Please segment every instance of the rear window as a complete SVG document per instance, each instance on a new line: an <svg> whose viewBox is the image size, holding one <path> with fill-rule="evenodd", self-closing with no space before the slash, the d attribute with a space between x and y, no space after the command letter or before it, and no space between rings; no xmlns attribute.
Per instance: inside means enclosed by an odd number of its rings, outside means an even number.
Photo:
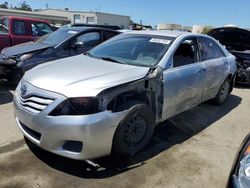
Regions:
<svg viewBox="0 0 250 188"><path fill-rule="evenodd" d="M27 33L25 25L25 22L24 21L14 20L13 23L13 33L16 35L26 35Z"/></svg>
<svg viewBox="0 0 250 188"><path fill-rule="evenodd" d="M32 34L34 36L42 36L50 33L54 31L46 24L41 22L34 22L31 24Z"/></svg>
<svg viewBox="0 0 250 188"><path fill-rule="evenodd" d="M109 39L117 35L118 33L117 32L107 31L103 31L103 35L104 41Z"/></svg>
<svg viewBox="0 0 250 188"><path fill-rule="evenodd" d="M79 33L77 32L79 31L64 29L60 29L58 30L53 32L42 37L35 42L40 43L41 43L49 45L57 45L62 42Z"/></svg>

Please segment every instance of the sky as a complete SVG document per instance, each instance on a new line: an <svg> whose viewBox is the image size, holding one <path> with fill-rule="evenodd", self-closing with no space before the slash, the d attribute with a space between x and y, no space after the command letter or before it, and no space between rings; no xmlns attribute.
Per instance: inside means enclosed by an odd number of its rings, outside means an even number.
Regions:
<svg viewBox="0 0 250 188"><path fill-rule="evenodd" d="M147 0L79 0L25 0L30 5L32 9L42 9L46 8L46 4L48 4L49 8L58 8L62 9L66 7L72 10L82 10L86 11L91 10L110 13L120 14L130 16L133 21L139 23L141 19L143 24L155 26L159 23L172 23L184 25L184 26L201 25L222 26L232 24L239 26L239 27L250 28L250 0L210 0L208 1L196 0ZM15 6L19 4L21 0L0 0L0 4L6 1Z"/></svg>

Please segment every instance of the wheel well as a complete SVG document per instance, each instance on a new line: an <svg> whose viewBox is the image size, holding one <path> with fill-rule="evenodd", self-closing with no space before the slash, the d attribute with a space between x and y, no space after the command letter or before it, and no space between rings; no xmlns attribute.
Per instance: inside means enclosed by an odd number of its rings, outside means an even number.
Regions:
<svg viewBox="0 0 250 188"><path fill-rule="evenodd" d="M231 73L230 75L228 75L227 79L231 80L230 81L230 86L229 93L231 93L233 89L234 85L234 78L236 75L235 73L234 77Z"/></svg>
<svg viewBox="0 0 250 188"><path fill-rule="evenodd" d="M136 101L134 100L142 102L150 106L150 103L148 98L146 94L145 93L131 92L128 92L120 94L110 101L110 102L107 106L107 110L110 110L114 112L117 112L118 107L123 104L128 102L129 101L133 101L131 100Z"/></svg>

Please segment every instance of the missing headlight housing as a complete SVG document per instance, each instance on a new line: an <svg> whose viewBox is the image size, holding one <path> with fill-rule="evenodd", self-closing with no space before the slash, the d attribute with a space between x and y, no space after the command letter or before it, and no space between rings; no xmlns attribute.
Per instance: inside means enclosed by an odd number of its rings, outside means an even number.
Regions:
<svg viewBox="0 0 250 188"><path fill-rule="evenodd" d="M51 116L70 115L87 115L96 113L100 112L98 107L99 105L98 99L93 97L79 97L75 98L70 98L64 101L55 108L50 114Z"/></svg>

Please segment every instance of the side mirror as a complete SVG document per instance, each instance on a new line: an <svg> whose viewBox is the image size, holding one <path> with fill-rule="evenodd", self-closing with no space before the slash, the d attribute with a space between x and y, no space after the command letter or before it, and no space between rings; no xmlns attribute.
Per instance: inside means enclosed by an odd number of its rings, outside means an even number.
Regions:
<svg viewBox="0 0 250 188"><path fill-rule="evenodd" d="M83 42L79 41L78 41L74 43L73 46L74 48L78 48L83 46L85 44Z"/></svg>

